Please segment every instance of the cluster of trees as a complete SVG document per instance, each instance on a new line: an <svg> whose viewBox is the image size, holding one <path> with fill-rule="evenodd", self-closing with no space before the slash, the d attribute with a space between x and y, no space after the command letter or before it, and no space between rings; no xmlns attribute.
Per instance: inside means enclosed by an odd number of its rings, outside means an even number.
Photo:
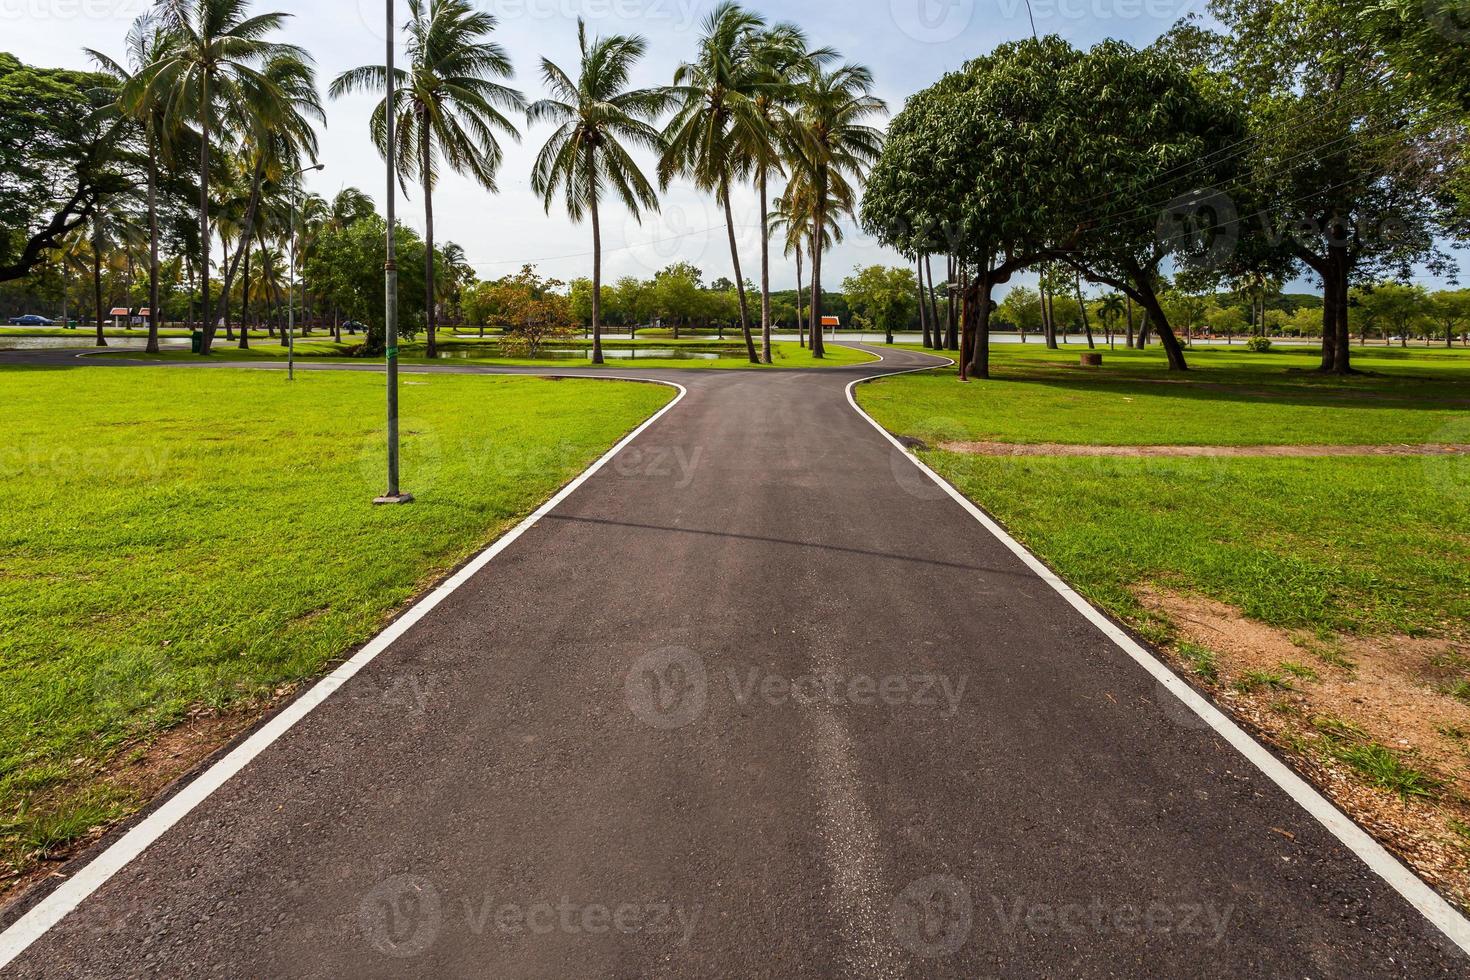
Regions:
<svg viewBox="0 0 1470 980"><path fill-rule="evenodd" d="M549 210L559 200L573 220L590 220L594 245L589 310L594 362L602 359L601 211L611 202L639 214L658 208L657 185L685 178L714 195L727 216L736 314L717 288L706 310L678 304L675 319L738 323L751 361L770 360L770 327L792 313L773 304L769 281L769 241L779 234L786 253L806 258L811 277L806 322L821 324L821 255L839 235L838 218L853 211L864 170L878 155L883 137L867 120L885 111L866 69L810 44L794 24L773 24L729 1L708 13L692 59L678 66L669 85L635 89L628 84L647 43L636 35L589 38L579 22L580 60L575 75L542 58L539 71L549 96L533 103L510 85L512 58L493 38L497 20L467 0L408 0L407 65L396 73L394 104L378 103L368 126L380 153L394 158L401 181L420 186L425 235L400 237L401 331L426 328L428 355L436 355L436 328L470 280L453 248L435 242L433 202L437 179L446 166L495 192L504 137L519 138L515 117L555 126L533 168L532 185ZM147 280L151 348L161 316L185 303L203 326L205 354L237 308L243 321L279 305L283 242L319 218L325 203L301 194L300 174L317 166L316 128L325 118L309 53L281 39L288 15L251 12L249 0L160 0L134 25L121 60L93 51L96 74L28 69L9 56L0 61L0 173L8 186L0 216L0 283L28 277L33 291L72 268L64 259L75 236L89 238L99 314L108 270L127 268L127 291ZM306 241L311 297L381 331L382 311L358 301L385 256L371 247L371 215ZM761 201L760 309L761 349L757 352L730 202L732 187L754 185ZM330 96L387 89L385 66L368 65L342 73L329 87ZM632 149L653 150L659 159L653 181L639 170ZM292 201L306 217L292 221ZM811 344L822 354L820 329Z"/></svg>
<svg viewBox="0 0 1470 980"><path fill-rule="evenodd" d="M1208 313L1199 296L1219 289L1242 292L1306 274L1321 282L1322 369L1349 372L1352 288L1408 275L1417 264L1439 273L1453 269L1439 243L1470 231L1470 181L1466 178L1467 54L1424 23L1435 12L1452 17L1454 0L1369 4L1336 0L1212 0L1210 10L1221 32L1187 19L1146 50L1109 40L1083 52L1054 36L1001 45L909 99L893 122L861 208L865 227L914 262L929 344L959 350L964 375L986 377L993 290L1024 270L1040 271L1048 300L1040 304L1049 323L1070 292L1085 313L1077 278L1115 291L1140 311L1140 330L1159 339L1174 370L1188 367L1177 329ZM953 299L942 316L935 295ZM935 258L944 276L934 289Z"/></svg>
<svg viewBox="0 0 1470 980"><path fill-rule="evenodd" d="M365 194L350 188L330 202L302 190L300 176L317 158L316 126L325 121L310 55L279 40L286 14L251 15L245 0L165 0L133 24L120 59L90 50L96 73L26 67L10 55L0 55L0 176L6 186L0 217L0 301L21 308L38 305L91 308L97 324L97 344L104 345L105 312L116 305L150 309L148 349L157 350L160 322L200 324L207 354L220 326L244 348L253 326L276 333L292 304L310 329L311 319L368 322L382 334L381 272L375 288L368 281L384 264L383 221ZM462 250L451 244L433 250L405 228L399 237L399 263L434 270L435 284L452 296L468 272ZM424 278L407 274L402 286L422 311L434 303ZM293 243L312 282L295 296L290 266ZM400 326L410 334L418 325L412 316Z"/></svg>

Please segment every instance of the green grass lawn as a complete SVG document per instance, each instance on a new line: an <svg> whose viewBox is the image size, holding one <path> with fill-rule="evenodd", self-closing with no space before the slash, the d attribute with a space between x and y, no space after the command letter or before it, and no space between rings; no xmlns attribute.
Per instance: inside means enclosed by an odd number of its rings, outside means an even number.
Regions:
<svg viewBox="0 0 1470 980"><path fill-rule="evenodd" d="M1156 582L1225 601L1272 625L1358 632L1463 633L1470 618L1470 459L1464 457L1138 458L986 457L943 451L938 444L961 440L1159 445L1470 443L1470 358L1464 351L1367 349L1356 356L1364 375L1339 380L1310 373L1316 357L1310 351L1254 355L1240 351L1193 351L1188 376L1169 376L1160 351L1106 352L1102 370L1075 367L1077 347L1061 352L996 345L992 381L959 384L952 368L876 381L858 387L859 402L893 433L922 440L921 458L995 516L1090 598L1131 621L1141 621L1130 587Z"/></svg>
<svg viewBox="0 0 1470 980"><path fill-rule="evenodd" d="M221 710L258 703L282 687L307 678L379 629L387 617L443 573L520 520L619 438L675 396L668 387L633 383L450 375L406 379L402 392L403 483L419 499L409 507L371 507L385 480L382 378L356 373L305 373L289 385L280 374L245 371L1 368L8 436L0 460L0 739L0 882L35 856L143 803L98 777L105 764L198 709Z"/></svg>
<svg viewBox="0 0 1470 980"><path fill-rule="evenodd" d="M791 341L772 342L773 365L751 365L742 341L703 337L695 339L604 339L604 347L611 350L684 348L719 353L718 358L700 359L643 357L608 357L602 368L614 373L619 369L674 368L704 369L775 368L803 368L846 365L869 362L877 358L857 349L829 343L824 359L813 359L809 350ZM480 364L490 366L589 367L591 362L583 358L550 358L500 357L494 337L484 340L446 336L440 339L441 355L437 361L423 357L423 344L418 342L402 345L400 359L401 364ZM244 350L218 338L211 356L220 360L284 360L287 352L279 344L253 339L251 348ZM299 359L344 359L352 337L339 345L328 339L315 337L295 343L295 356ZM131 359L190 360L198 357L186 351L165 351L152 356L133 351L118 351L114 356ZM590 349L590 342L577 338L554 345Z"/></svg>
<svg viewBox="0 0 1470 980"><path fill-rule="evenodd" d="M953 367L863 385L861 403L893 431L936 445L949 441L1047 442L1125 445L1379 444L1383 443L1470 442L1470 353L1464 350L1355 348L1355 361L1364 374L1345 379L1316 374L1317 355L1306 349L1252 355L1242 349L1195 349L1189 353L1190 372L1168 373L1160 349L1104 351L1103 368L1079 368L1080 344L1050 352L1038 343L992 345L992 380L958 385Z"/></svg>

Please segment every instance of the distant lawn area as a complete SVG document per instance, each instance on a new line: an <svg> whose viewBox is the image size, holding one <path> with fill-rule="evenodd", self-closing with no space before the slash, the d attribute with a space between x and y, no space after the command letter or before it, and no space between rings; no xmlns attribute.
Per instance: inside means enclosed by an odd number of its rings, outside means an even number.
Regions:
<svg viewBox="0 0 1470 980"><path fill-rule="evenodd" d="M1354 348L1361 375L1343 379L1317 375L1312 351L1252 354L1239 350L1194 350L1187 375L1170 375L1159 351L1105 351L1103 368L1078 368L1079 344L1059 352L1037 345L994 345L991 380L958 384L953 368L874 381L858 387L858 400L886 429L918 443L920 457L994 515L1085 594L1127 619L1141 620L1133 588L1153 582L1224 601L1271 625L1352 632L1464 633L1470 620L1470 459L1463 455L1210 458L1159 458L980 455L941 448L967 442L1129 445L1470 444L1470 354L1462 350Z"/></svg>
<svg viewBox="0 0 1470 980"><path fill-rule="evenodd" d="M852 348L829 343L824 359L815 359L809 350L791 341L772 341L773 365L751 365L742 340L727 337L723 340L707 337L673 339L639 337L637 341L605 336L603 346L608 355L602 368L611 372L621 368L763 369L838 366L875 361L874 356ZM590 367L590 342L578 337L548 345L557 348L574 348L586 355L532 358L500 356L497 338L493 334L483 340L442 335L439 340L440 356L436 362L424 356L424 344L419 340L401 346L400 364L450 363L495 366ZM285 360L286 349L270 339L252 340L250 349L243 350L217 337L211 357L218 360ZM342 344L315 336L295 342L295 356L299 359L344 359L356 340L346 335ZM147 356L135 351L120 351L110 356L167 360L199 360L198 355L176 350ZM643 351L679 350L694 355L713 354L717 356L659 357ZM617 351L632 351L634 356L618 356Z"/></svg>
<svg viewBox="0 0 1470 980"><path fill-rule="evenodd" d="M373 635L391 614L452 567L508 529L676 394L670 387L639 383L450 375L406 379L402 392L403 484L419 498L410 507L372 507L369 500L385 485L382 378L374 374L306 372L290 385L274 371L0 368L8 430L0 461L0 781L0 885L39 858L144 803L149 793L115 777L161 732L186 719L249 713Z"/></svg>

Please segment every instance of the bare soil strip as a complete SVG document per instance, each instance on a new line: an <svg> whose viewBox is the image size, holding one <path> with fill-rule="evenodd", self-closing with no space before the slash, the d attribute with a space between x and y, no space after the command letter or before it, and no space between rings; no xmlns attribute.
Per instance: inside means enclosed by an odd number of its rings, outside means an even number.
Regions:
<svg viewBox="0 0 1470 980"><path fill-rule="evenodd" d="M1470 454L1470 444L1302 445L1201 446L1197 445L1105 445L1042 443L1009 443L988 441L940 443L939 448L948 452L988 456L1076 456L1099 457L1323 457L1362 456L1450 456Z"/></svg>
<svg viewBox="0 0 1470 980"><path fill-rule="evenodd" d="M1177 638L1213 653L1212 677L1200 677L1197 664L1173 648L1177 666L1294 760L1342 808L1463 907L1470 907L1470 703L1451 694L1448 686L1470 666L1470 640L1451 638L1422 638L1400 635L1323 637L1255 622L1225 603L1155 587L1141 587L1135 590L1142 605L1172 626ZM1378 786L1335 754L1324 732L1383 747L1382 753L1436 778L1440 785L1429 795L1400 795Z"/></svg>

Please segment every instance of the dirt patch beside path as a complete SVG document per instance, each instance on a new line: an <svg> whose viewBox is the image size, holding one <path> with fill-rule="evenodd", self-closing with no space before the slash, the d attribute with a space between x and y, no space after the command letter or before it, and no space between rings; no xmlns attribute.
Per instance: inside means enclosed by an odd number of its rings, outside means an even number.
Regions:
<svg viewBox="0 0 1470 980"><path fill-rule="evenodd" d="M1449 456L1470 454L1470 444L1302 445L1203 446L1187 445L1104 445L1041 443L1010 443L987 441L942 442L938 448L953 453L992 456L1178 457L1327 457L1350 456Z"/></svg>
<svg viewBox="0 0 1470 980"><path fill-rule="evenodd" d="M1330 798L1462 907L1470 910L1470 705L1464 685L1470 681L1470 640L1417 638L1401 635L1362 637L1340 635L1324 638L1310 633L1280 629L1250 620L1230 605L1149 586L1134 590L1144 607L1167 622L1176 639L1172 652L1177 667L1292 759Z"/></svg>

